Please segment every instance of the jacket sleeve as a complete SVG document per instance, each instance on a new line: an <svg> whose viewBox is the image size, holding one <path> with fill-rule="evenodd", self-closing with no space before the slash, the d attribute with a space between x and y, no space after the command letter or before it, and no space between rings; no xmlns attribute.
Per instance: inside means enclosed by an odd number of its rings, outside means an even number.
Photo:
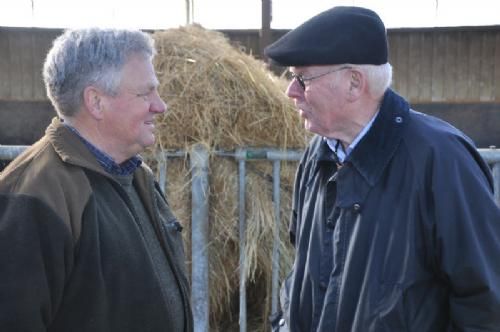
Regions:
<svg viewBox="0 0 500 332"><path fill-rule="evenodd" d="M288 326L289 322L289 299L290 285L293 274L293 265L291 270L283 281L281 286L279 299L280 301L280 307L277 312L273 313L270 318L272 332L288 332L289 330ZM289 233L289 239L293 247L295 247L297 220L297 214L299 191L299 180L301 167L300 165L297 173L292 204L292 209L290 218Z"/></svg>
<svg viewBox="0 0 500 332"><path fill-rule="evenodd" d="M39 200L25 195L14 195L0 194L0 331L46 331L61 301L66 276L69 272L72 265L72 238L67 228L52 210Z"/></svg>
<svg viewBox="0 0 500 332"><path fill-rule="evenodd" d="M297 250L296 245L299 234L297 234L300 221L298 220L302 204L301 200L301 188L303 184L304 166L306 162L307 149L298 167L296 172L292 203L289 228L289 239L292 246ZM290 312L289 307L290 301L290 297L289 297L292 279L294 274L294 264L285 279L283 280L280 291L280 313L274 313L274 318L272 321L273 331L288 331L288 328L290 320Z"/></svg>
<svg viewBox="0 0 500 332"><path fill-rule="evenodd" d="M494 201L492 190L491 175L488 168L475 149L459 146L455 146L434 159L431 182L432 200L429 206L434 214L436 260L442 278L450 287L449 306L451 330L470 331L498 331L500 326L500 210Z"/></svg>

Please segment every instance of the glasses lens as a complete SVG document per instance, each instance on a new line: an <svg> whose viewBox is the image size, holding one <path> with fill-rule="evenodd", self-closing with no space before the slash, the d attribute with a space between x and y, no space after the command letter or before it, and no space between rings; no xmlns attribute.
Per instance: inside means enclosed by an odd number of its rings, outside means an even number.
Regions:
<svg viewBox="0 0 500 332"><path fill-rule="evenodd" d="M292 79L295 79L299 84L304 91L305 89L305 84L303 79L301 75L299 74L291 73Z"/></svg>
<svg viewBox="0 0 500 332"><path fill-rule="evenodd" d="M298 75L297 78L298 81L303 90L305 90L306 86L305 87L305 83L302 77L303 76Z"/></svg>

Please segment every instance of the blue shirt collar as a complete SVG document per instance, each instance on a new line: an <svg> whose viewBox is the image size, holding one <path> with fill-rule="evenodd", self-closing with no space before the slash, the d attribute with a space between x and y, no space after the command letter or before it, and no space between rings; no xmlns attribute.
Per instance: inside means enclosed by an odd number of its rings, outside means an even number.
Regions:
<svg viewBox="0 0 500 332"><path fill-rule="evenodd" d="M379 111L372 117L372 118L364 127L349 146L345 150L339 140L334 139L324 138L326 140L329 147L336 155L339 160L342 164L360 141L366 134L372 126L373 123L378 115Z"/></svg>
<svg viewBox="0 0 500 332"><path fill-rule="evenodd" d="M84 144L95 157L99 163L103 168L106 172L112 175L116 175L123 176L132 174L141 164L142 160L139 156L135 156L127 160L120 164L116 163L111 156L99 149L94 145L87 140L73 127L67 124L63 124L79 137Z"/></svg>

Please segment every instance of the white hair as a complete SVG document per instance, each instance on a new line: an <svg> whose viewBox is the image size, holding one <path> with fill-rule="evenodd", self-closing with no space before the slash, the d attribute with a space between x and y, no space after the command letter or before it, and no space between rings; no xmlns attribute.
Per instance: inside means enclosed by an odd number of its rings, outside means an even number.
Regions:
<svg viewBox="0 0 500 332"><path fill-rule="evenodd" d="M54 41L53 45L46 58L44 65L43 76L48 96L60 117L72 116L78 111L81 104L84 88L90 85L95 85L103 89L110 95L116 95L120 82L122 69L129 56L139 53L151 58L155 55L154 41L150 35L139 30L124 30L91 28L85 29L68 30Z"/></svg>
<svg viewBox="0 0 500 332"><path fill-rule="evenodd" d="M348 65L361 71L365 74L369 93L372 97L377 99L383 96L386 90L390 87L392 80L392 66L388 62L381 65Z"/></svg>

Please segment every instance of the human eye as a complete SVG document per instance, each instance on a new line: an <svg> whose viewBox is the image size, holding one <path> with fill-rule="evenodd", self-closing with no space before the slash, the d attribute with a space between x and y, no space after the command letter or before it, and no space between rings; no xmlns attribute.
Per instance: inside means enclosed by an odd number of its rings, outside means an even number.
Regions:
<svg viewBox="0 0 500 332"><path fill-rule="evenodd" d="M153 92L153 91L150 90L146 92L140 92L136 94L136 97L144 99L145 101L149 101L150 97Z"/></svg>
<svg viewBox="0 0 500 332"><path fill-rule="evenodd" d="M302 88L303 89L305 89L305 82L304 78L302 74L298 74L293 72L290 72L291 78L292 80L296 80Z"/></svg>

